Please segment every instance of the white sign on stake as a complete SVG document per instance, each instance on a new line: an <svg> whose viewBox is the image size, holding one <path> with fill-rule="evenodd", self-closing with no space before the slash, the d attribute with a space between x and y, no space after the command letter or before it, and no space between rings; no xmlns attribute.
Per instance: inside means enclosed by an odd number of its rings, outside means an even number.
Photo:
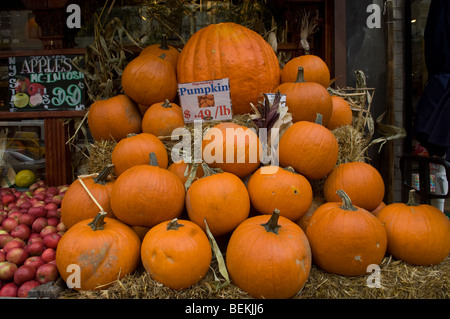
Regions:
<svg viewBox="0 0 450 319"><path fill-rule="evenodd" d="M191 123L197 120L210 121L220 121L232 119L232 111L230 93L229 81L228 77L223 79L204 81L200 82L182 83L178 84L178 92L183 113L185 123Z"/></svg>

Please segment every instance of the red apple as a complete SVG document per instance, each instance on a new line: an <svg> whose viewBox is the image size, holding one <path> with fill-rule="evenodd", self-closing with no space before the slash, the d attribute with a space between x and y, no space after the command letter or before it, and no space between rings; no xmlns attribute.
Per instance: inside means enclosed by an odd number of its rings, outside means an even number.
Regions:
<svg viewBox="0 0 450 319"><path fill-rule="evenodd" d="M29 186L29 191L33 191L39 188L39 184L36 182L34 183L33 184Z"/></svg>
<svg viewBox="0 0 450 319"><path fill-rule="evenodd" d="M12 280L14 276L14 274L18 267L16 264L6 261L4 262L0 262L0 280L4 282L6 282Z"/></svg>
<svg viewBox="0 0 450 319"><path fill-rule="evenodd" d="M28 297L28 294L30 290L36 287L40 286L40 284L38 281L34 280L30 280L30 281L25 282L19 286L17 293L17 297L21 298L25 298Z"/></svg>
<svg viewBox="0 0 450 319"><path fill-rule="evenodd" d="M4 248L4 247L6 244L14 239L9 233L5 234L0 234L0 248Z"/></svg>
<svg viewBox="0 0 450 319"><path fill-rule="evenodd" d="M0 262L2 262L6 261L6 256L4 251L2 250L4 249L0 250Z"/></svg>
<svg viewBox="0 0 450 319"><path fill-rule="evenodd" d="M10 232L13 229L18 226L19 223L13 218L8 217L4 219L2 223L2 228Z"/></svg>
<svg viewBox="0 0 450 319"><path fill-rule="evenodd" d="M61 220L56 227L56 231L59 233L61 232L65 232L67 230L63 222Z"/></svg>
<svg viewBox="0 0 450 319"><path fill-rule="evenodd" d="M1 201L4 206L8 206L10 203L15 202L17 198L11 193L12 194L4 194L1 199Z"/></svg>
<svg viewBox="0 0 450 319"><path fill-rule="evenodd" d="M27 214L22 214L19 219L19 224L23 224L28 226L31 227L33 223L36 219L36 217L32 215L25 213Z"/></svg>
<svg viewBox="0 0 450 319"><path fill-rule="evenodd" d="M0 297L17 297L18 287L15 283L11 282L6 284L0 289Z"/></svg>
<svg viewBox="0 0 450 319"><path fill-rule="evenodd" d="M46 263L46 261L41 257L43 256L33 256L29 257L25 260L24 265L29 265L33 267L37 270L40 266Z"/></svg>
<svg viewBox="0 0 450 319"><path fill-rule="evenodd" d="M58 195L54 195L56 196L53 196L52 202L59 206L61 206L62 201L63 197L64 196Z"/></svg>
<svg viewBox="0 0 450 319"><path fill-rule="evenodd" d="M14 219L18 222L19 222L20 216L23 214L19 211L21 210L12 210L8 215L9 218L13 218Z"/></svg>
<svg viewBox="0 0 450 319"><path fill-rule="evenodd" d="M43 241L35 241L30 244L25 247L27 248L25 248L28 253L29 256L38 256L42 254L45 249L45 245L44 245Z"/></svg>
<svg viewBox="0 0 450 319"><path fill-rule="evenodd" d="M48 248L44 250L44 251L41 255L42 260L46 262L44 263L48 263L54 260L55 260L56 256L56 250L52 248Z"/></svg>
<svg viewBox="0 0 450 319"><path fill-rule="evenodd" d="M56 248L61 237L62 236L55 232L47 235L44 237L43 238L43 242L46 247L56 249Z"/></svg>
<svg viewBox="0 0 450 319"><path fill-rule="evenodd" d="M25 241L29 238L31 231L30 227L24 224L19 224L18 226L11 231L11 236L16 237L14 238L19 238Z"/></svg>
<svg viewBox="0 0 450 319"><path fill-rule="evenodd" d="M18 285L20 285L25 282L31 280L35 279L36 273L36 269L30 265L22 265L15 271L14 276L14 282Z"/></svg>
<svg viewBox="0 0 450 319"><path fill-rule="evenodd" d="M36 197L37 194L45 194L47 190L47 187L43 186L40 186L40 187L35 190L34 189L33 195Z"/></svg>
<svg viewBox="0 0 450 319"><path fill-rule="evenodd" d="M42 242L43 244L43 240L39 233L32 233L29 238L27 242L27 245L29 245L35 242Z"/></svg>
<svg viewBox="0 0 450 319"><path fill-rule="evenodd" d="M58 225L60 221L60 219L52 217L53 218L49 218L47 217L48 222L48 226L54 226L56 229L57 224Z"/></svg>
<svg viewBox="0 0 450 319"><path fill-rule="evenodd" d="M6 254L6 260L9 262L14 263L18 266L22 265L24 262L29 256L27 250L24 248L17 247L12 249Z"/></svg>
<svg viewBox="0 0 450 319"><path fill-rule="evenodd" d="M34 206L32 207L28 210L28 214L35 216L37 218L41 217L45 217L46 213L45 208L44 206L36 206L32 205Z"/></svg>
<svg viewBox="0 0 450 319"><path fill-rule="evenodd" d="M55 264L50 263L46 263L38 268L36 272L36 279L39 283L44 284L48 282L55 281L59 276L59 274L58 269Z"/></svg>
<svg viewBox="0 0 450 319"><path fill-rule="evenodd" d="M58 206L54 203L47 203L49 204L45 205L45 209L48 210L57 210L58 208Z"/></svg>
<svg viewBox="0 0 450 319"><path fill-rule="evenodd" d="M59 193L62 194L60 193L65 193L69 187L71 185L62 185L58 187Z"/></svg>
<svg viewBox="0 0 450 319"><path fill-rule="evenodd" d="M59 220L61 219L61 215L60 210L56 209L50 209L52 210L47 210L46 214L46 218L48 219L53 218L55 218Z"/></svg>
<svg viewBox="0 0 450 319"><path fill-rule="evenodd" d="M49 186L46 192L46 194L54 196L58 194L59 192L58 188L54 186L50 186L50 188Z"/></svg>
<svg viewBox="0 0 450 319"><path fill-rule="evenodd" d="M6 255L11 249L16 248L24 248L25 246L25 242L24 244L23 240L20 240L13 238L13 240L12 240L6 244L5 245L3 248L3 249Z"/></svg>
<svg viewBox="0 0 450 319"><path fill-rule="evenodd" d="M46 226L41 230L40 234L43 239L46 235L50 234L55 233L56 233L56 227L54 226L48 225Z"/></svg>
<svg viewBox="0 0 450 319"><path fill-rule="evenodd" d="M48 226L48 221L46 218L42 217L38 217L33 223L32 226L32 231L36 233L40 233L44 227Z"/></svg>

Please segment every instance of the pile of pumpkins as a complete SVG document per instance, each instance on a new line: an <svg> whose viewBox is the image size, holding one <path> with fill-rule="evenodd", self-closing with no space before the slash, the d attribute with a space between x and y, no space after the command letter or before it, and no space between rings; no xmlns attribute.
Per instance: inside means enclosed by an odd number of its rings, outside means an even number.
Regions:
<svg viewBox="0 0 450 319"><path fill-rule="evenodd" d="M124 69L122 80L124 94L91 104L88 116L89 128L95 140L117 140L109 165L102 172L74 181L67 191L62 203L61 218L68 230L59 241L56 260L60 274L66 282L73 279L71 264L80 265L80 275L74 289L83 290L105 289L117 279L134 272L141 263L153 279L173 289L187 289L203 278L210 267L213 253L207 233L217 238L229 236L225 252L227 270L233 283L255 298L290 298L299 292L308 279L312 264L328 272L348 276L366 275L369 265L380 263L387 253L415 265L435 265L443 261L450 253L450 221L442 212L431 206L399 203L383 204L385 185L379 172L368 163L353 162L336 165L339 149L337 141L331 130L341 125L352 125L352 112L346 101L328 94L330 74L326 65L319 57L310 55L293 58L281 70L275 52L262 37L245 27L232 23L222 23L208 26L194 34L180 52L166 45L150 45ZM251 113L250 103L256 104L261 93L279 91L286 95L286 102L294 122L279 139L279 166L248 161L250 149L262 147L258 135L248 128L227 122L215 125L216 130L238 129L249 138L243 144L226 138L220 146L225 157L227 147L246 155L246 160L241 162L204 163L197 165L181 161L170 164L169 153L158 136L170 136L173 129L184 125L181 109L176 103L177 83L230 78L231 97L234 114ZM312 180L325 179L323 187L324 201L313 197ZM212 142L206 131L201 142L203 151ZM188 172L196 177L187 184Z"/></svg>

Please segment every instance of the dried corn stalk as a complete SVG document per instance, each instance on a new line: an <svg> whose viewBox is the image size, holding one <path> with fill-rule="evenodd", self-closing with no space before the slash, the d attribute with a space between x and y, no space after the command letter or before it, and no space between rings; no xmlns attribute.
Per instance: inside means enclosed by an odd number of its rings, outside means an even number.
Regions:
<svg viewBox="0 0 450 319"><path fill-rule="evenodd" d="M305 52L305 54L310 54L310 46L308 40L309 37L313 34L318 31L319 21L319 13L317 9L314 15L311 11L308 11L304 10L302 14L302 18L300 32L300 43L303 48Z"/></svg>

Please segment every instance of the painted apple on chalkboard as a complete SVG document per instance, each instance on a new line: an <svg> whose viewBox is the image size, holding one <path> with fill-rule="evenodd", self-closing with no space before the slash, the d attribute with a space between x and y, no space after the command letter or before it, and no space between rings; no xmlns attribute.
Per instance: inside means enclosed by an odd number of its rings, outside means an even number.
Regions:
<svg viewBox="0 0 450 319"><path fill-rule="evenodd" d="M40 95L44 94L45 86L41 85L43 84L35 83L31 83L28 88L28 94L31 96L35 96L33 95L40 94Z"/></svg>
<svg viewBox="0 0 450 319"><path fill-rule="evenodd" d="M13 102L16 107L21 108L22 108L28 105L29 100L29 96L27 94L23 93L18 93L13 96Z"/></svg>
<svg viewBox="0 0 450 319"><path fill-rule="evenodd" d="M16 93L26 93L28 88L30 85L30 80L27 78L18 78L15 83L15 89Z"/></svg>
<svg viewBox="0 0 450 319"><path fill-rule="evenodd" d="M41 104L43 102L43 98L41 94L37 93L31 96L30 95L29 101L29 105L32 107L34 107Z"/></svg>

